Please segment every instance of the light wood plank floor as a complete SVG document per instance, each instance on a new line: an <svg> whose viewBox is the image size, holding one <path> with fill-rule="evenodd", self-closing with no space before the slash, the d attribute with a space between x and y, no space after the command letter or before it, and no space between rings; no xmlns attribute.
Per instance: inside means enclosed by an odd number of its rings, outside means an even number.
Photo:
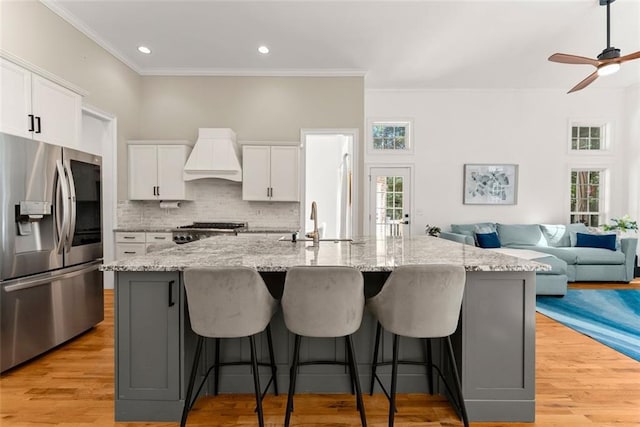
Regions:
<svg viewBox="0 0 640 427"><path fill-rule="evenodd" d="M582 427L597 426L640 427L640 363L616 352L543 316L538 314L536 339L537 391L536 423L532 424L507 423L471 423L475 427L525 426L548 427ZM105 291L105 322L70 343L0 377L0 423L3 427L38 426L175 426L177 423L114 423L113 418L114 409L113 370L113 291ZM296 426L359 426L359 420L352 395L299 395L296 399L296 410L291 423ZM188 426L256 426L252 394L199 399L189 418ZM448 403L441 398L416 395L399 395L396 426L457 426L461 425ZM365 405L370 426L386 426L387 403L381 395L366 396ZM265 420L268 426L282 426L286 396L265 397ZM572 287L640 288L640 280L636 279L631 285L572 285Z"/></svg>

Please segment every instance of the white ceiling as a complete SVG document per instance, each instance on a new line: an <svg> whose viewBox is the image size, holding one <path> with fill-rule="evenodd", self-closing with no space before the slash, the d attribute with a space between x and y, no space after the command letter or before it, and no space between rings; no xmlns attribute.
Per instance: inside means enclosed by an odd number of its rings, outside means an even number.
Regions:
<svg viewBox="0 0 640 427"><path fill-rule="evenodd" d="M592 66L550 63L546 58L557 51L595 58L606 46L606 9L595 0L444 0L384 1L272 0L250 1L92 0L40 0L142 75L365 75L366 88L385 89L446 89L459 88L486 89L571 88L594 70ZM640 0L617 0L611 6L611 44L627 54L640 50ZM600 78L590 87L621 88L640 83L640 59L625 63L616 75ZM266 57L256 53L259 44L267 44L272 50ZM135 49L141 43L153 49L152 55L142 55Z"/></svg>

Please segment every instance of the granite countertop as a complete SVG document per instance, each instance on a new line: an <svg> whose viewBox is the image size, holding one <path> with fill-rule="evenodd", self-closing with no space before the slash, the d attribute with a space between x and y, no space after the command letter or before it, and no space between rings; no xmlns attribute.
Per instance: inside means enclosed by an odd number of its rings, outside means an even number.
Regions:
<svg viewBox="0 0 640 427"><path fill-rule="evenodd" d="M322 241L315 248L310 241L281 241L249 234L235 236L217 236L139 256L111 262L102 266L101 271L181 271L189 267L218 266L248 266L263 272L281 272L294 265L342 265L353 266L362 271L392 271L394 267L407 264L442 263L463 265L467 271L547 271L551 269L548 265L424 235L381 239L373 237L358 237L351 241Z"/></svg>
<svg viewBox="0 0 640 427"><path fill-rule="evenodd" d="M177 227L157 226L156 227L150 226L138 226L136 227L125 227L117 228L113 229L113 232L172 232L177 230Z"/></svg>

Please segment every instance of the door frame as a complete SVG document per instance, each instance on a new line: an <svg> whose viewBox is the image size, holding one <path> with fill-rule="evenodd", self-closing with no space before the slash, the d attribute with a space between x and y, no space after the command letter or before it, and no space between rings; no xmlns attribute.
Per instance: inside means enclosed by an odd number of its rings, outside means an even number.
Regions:
<svg viewBox="0 0 640 427"><path fill-rule="evenodd" d="M305 210L303 204L305 202L306 176L306 138L310 135L350 135L352 138L352 155L353 159L352 164L353 169L352 174L352 235L358 235L360 228L363 224L360 214L360 173L359 129L355 128L302 128L300 133L301 137L300 174L300 186L299 191L301 203L300 204L300 226L301 236L307 231L303 228L306 221L304 214Z"/></svg>
<svg viewBox="0 0 640 427"><path fill-rule="evenodd" d="M105 124L105 134L101 142L101 153L96 153L102 157L102 226L103 256L104 264L115 260L115 245L113 231L117 226L117 151L118 147L117 132L117 117L96 107L83 103L81 116L87 115L99 120ZM114 289L114 272L103 272L104 289Z"/></svg>
<svg viewBox="0 0 640 427"><path fill-rule="evenodd" d="M375 234L371 229L371 217L372 213L370 207L371 179L371 170L374 168L385 168L389 169L404 168L409 169L410 189L409 188L410 206L409 213L410 217L409 228L409 234L414 235L415 199L415 182L414 163L366 163L365 168L366 173L365 178L368 185L366 191L364 191L364 208L363 223L367 224L366 230L363 230L364 234L375 236Z"/></svg>

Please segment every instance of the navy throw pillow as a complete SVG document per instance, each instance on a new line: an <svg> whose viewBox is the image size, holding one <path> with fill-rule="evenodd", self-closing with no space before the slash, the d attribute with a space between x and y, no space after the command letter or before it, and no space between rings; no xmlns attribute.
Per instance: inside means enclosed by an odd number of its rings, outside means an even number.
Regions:
<svg viewBox="0 0 640 427"><path fill-rule="evenodd" d="M588 247L608 249L614 251L616 250L616 234L606 234L600 235L594 234L576 233L577 240L575 247Z"/></svg>
<svg viewBox="0 0 640 427"><path fill-rule="evenodd" d="M501 246L498 236L496 232L489 233L476 233L476 237L478 242L478 246L482 248L500 248Z"/></svg>

